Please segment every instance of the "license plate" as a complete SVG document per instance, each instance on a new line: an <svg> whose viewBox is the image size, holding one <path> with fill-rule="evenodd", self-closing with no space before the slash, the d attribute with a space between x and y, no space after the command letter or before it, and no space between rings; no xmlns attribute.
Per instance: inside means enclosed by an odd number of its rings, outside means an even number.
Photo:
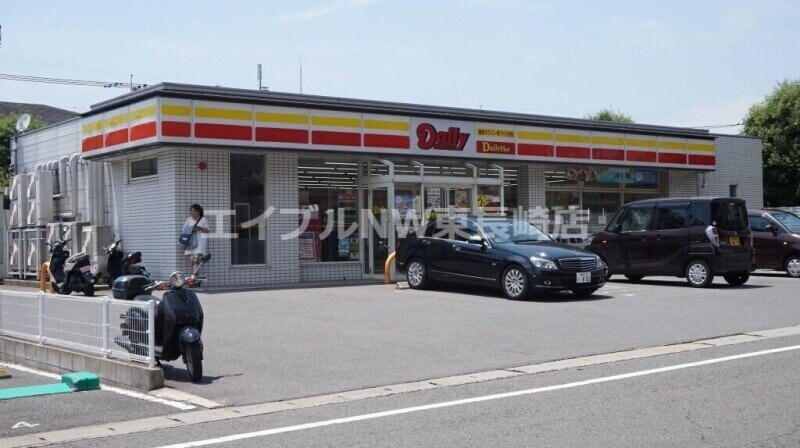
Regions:
<svg viewBox="0 0 800 448"><path fill-rule="evenodd" d="M90 272L91 270L91 266L89 265L85 265L87 266L82 266L80 269L81 272Z"/></svg>
<svg viewBox="0 0 800 448"><path fill-rule="evenodd" d="M738 236L734 236L729 238L729 244L732 246L740 246L740 239Z"/></svg>
<svg viewBox="0 0 800 448"><path fill-rule="evenodd" d="M578 273L577 274L576 283L589 283L591 280L591 273L589 272L580 272Z"/></svg>

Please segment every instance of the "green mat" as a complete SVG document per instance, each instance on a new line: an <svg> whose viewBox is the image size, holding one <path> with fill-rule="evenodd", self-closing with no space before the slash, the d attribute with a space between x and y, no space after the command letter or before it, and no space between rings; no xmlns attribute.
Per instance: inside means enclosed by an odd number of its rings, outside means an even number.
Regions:
<svg viewBox="0 0 800 448"><path fill-rule="evenodd" d="M101 388L99 378L96 374L89 372L76 372L62 375L60 383L12 388L0 389L0 400L4 400L27 397L57 394L67 393L90 390Z"/></svg>

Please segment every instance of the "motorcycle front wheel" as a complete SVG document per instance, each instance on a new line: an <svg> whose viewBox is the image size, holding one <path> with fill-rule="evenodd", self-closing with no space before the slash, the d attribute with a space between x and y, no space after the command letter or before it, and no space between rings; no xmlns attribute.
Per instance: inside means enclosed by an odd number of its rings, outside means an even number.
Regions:
<svg viewBox="0 0 800 448"><path fill-rule="evenodd" d="M65 284L60 288L55 284L53 284L53 288L56 293L58 294L65 295L70 295L71 291L67 283L65 281Z"/></svg>
<svg viewBox="0 0 800 448"><path fill-rule="evenodd" d="M202 349L199 342L195 342L184 344L185 358L187 369L193 382L197 382L201 380L203 375L202 366Z"/></svg>

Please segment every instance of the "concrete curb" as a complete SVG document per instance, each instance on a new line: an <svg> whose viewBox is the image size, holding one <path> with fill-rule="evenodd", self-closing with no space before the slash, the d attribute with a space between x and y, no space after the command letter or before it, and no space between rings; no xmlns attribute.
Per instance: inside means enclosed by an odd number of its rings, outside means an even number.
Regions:
<svg viewBox="0 0 800 448"><path fill-rule="evenodd" d="M146 391L157 389L164 386L164 376L161 368L151 368L145 365L103 358L62 348L38 344L33 342L17 339L6 336L0 336L0 361L17 364L40 370L61 374L85 370L96 372L102 379L104 384L113 385Z"/></svg>

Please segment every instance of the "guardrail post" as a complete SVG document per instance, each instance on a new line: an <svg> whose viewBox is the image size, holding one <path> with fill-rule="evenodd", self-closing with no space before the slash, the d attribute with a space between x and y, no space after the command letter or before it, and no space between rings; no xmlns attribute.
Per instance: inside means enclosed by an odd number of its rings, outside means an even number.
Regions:
<svg viewBox="0 0 800 448"><path fill-rule="evenodd" d="M4 295L2 291L0 291L0 335L2 335L4 331L3 320L3 297Z"/></svg>
<svg viewBox="0 0 800 448"><path fill-rule="evenodd" d="M108 358L109 354L109 315L110 301L107 299L103 301L102 314L102 327L103 339L102 343L103 345L102 349L104 358Z"/></svg>
<svg viewBox="0 0 800 448"><path fill-rule="evenodd" d="M39 344L43 344L45 335L45 327L44 323L45 315L45 296L43 292L39 292L38 296L38 300L39 316L38 314L39 322Z"/></svg>
<svg viewBox="0 0 800 448"><path fill-rule="evenodd" d="M155 367L155 301L151 299L148 303L148 318L147 325L148 347L148 364L150 368Z"/></svg>

